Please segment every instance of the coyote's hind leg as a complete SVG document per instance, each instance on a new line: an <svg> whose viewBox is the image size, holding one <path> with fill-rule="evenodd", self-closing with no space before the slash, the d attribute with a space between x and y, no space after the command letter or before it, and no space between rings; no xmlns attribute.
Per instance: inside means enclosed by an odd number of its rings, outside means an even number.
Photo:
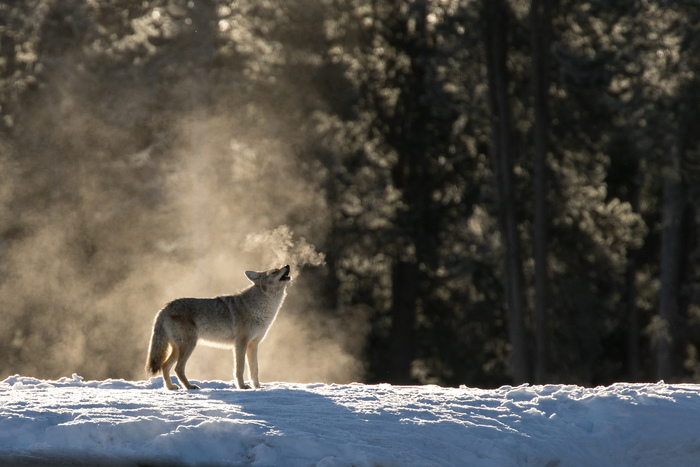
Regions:
<svg viewBox="0 0 700 467"><path fill-rule="evenodd" d="M179 347L177 363L175 367L175 372L178 378L183 385L188 389L200 389L197 385L191 384L188 380L185 374L185 366L195 347L195 346L186 345Z"/></svg>
<svg viewBox="0 0 700 467"><path fill-rule="evenodd" d="M170 376L170 371L172 367L177 359L178 355L178 349L171 347L171 353L162 365L162 371L164 383L165 387L170 390L175 390L180 389L178 385L172 383Z"/></svg>

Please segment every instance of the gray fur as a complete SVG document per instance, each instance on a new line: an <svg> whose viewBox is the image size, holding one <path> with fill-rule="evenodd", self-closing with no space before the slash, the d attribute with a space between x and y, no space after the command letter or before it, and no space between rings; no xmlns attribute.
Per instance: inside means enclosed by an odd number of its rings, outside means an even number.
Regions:
<svg viewBox="0 0 700 467"><path fill-rule="evenodd" d="M208 298L181 298L168 303L155 317L146 368L147 373L154 375L162 371L165 387L169 389L179 389L170 380L170 370L174 364L177 377L187 389L199 389L186 379L185 366L197 343L201 342L206 345L234 349L234 372L237 384L240 389L248 388L243 379L246 354L248 359L249 374L254 387L259 388L257 349L273 322L284 300L289 277L290 266L285 267L262 272L246 271L246 275L254 284L238 294Z"/></svg>

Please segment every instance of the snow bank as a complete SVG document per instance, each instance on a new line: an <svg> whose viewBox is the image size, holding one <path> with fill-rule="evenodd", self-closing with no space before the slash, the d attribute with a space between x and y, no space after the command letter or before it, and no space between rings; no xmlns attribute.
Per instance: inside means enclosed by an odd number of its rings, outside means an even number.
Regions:
<svg viewBox="0 0 700 467"><path fill-rule="evenodd" d="M201 391L165 391L160 378L137 382L120 380L84 381L77 375L52 382L14 375L0 383L0 464L81 463L85 465L194 465L375 466L472 465L476 466L619 465L698 465L700 461L700 385L616 384L608 387L588 388L562 385L503 387L493 390L443 388L434 386L409 387L358 384L342 385L268 383L260 390L240 391L223 381L197 381Z"/></svg>

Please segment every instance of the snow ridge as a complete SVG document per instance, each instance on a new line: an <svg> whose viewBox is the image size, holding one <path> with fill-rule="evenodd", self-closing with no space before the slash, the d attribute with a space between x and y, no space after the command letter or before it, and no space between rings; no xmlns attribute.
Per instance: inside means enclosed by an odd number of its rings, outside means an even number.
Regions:
<svg viewBox="0 0 700 467"><path fill-rule="evenodd" d="M514 466L697 465L700 459L700 385L620 384L588 389L574 385L506 386L492 390L430 386L346 385L268 383L260 390L240 391L229 381L197 381L201 391L165 391L158 376L146 381L85 381L75 373L72 377L49 381L15 375L0 382L0 464L26 465L49 463L76 463L84 465L147 465L366 466Z"/></svg>

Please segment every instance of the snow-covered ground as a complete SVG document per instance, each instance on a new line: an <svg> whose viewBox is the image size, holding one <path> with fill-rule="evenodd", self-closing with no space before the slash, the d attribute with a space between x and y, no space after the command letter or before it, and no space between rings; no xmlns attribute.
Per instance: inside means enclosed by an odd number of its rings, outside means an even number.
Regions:
<svg viewBox="0 0 700 467"><path fill-rule="evenodd" d="M124 465L389 466L537 466L700 465L700 385L616 384L608 387L588 388L562 385L503 387L493 390L353 384L345 385L269 383L259 390L240 391L224 381L197 381L201 391L165 391L160 377L145 381L85 381L76 375L53 382L13 375L0 383L0 465Z"/></svg>

